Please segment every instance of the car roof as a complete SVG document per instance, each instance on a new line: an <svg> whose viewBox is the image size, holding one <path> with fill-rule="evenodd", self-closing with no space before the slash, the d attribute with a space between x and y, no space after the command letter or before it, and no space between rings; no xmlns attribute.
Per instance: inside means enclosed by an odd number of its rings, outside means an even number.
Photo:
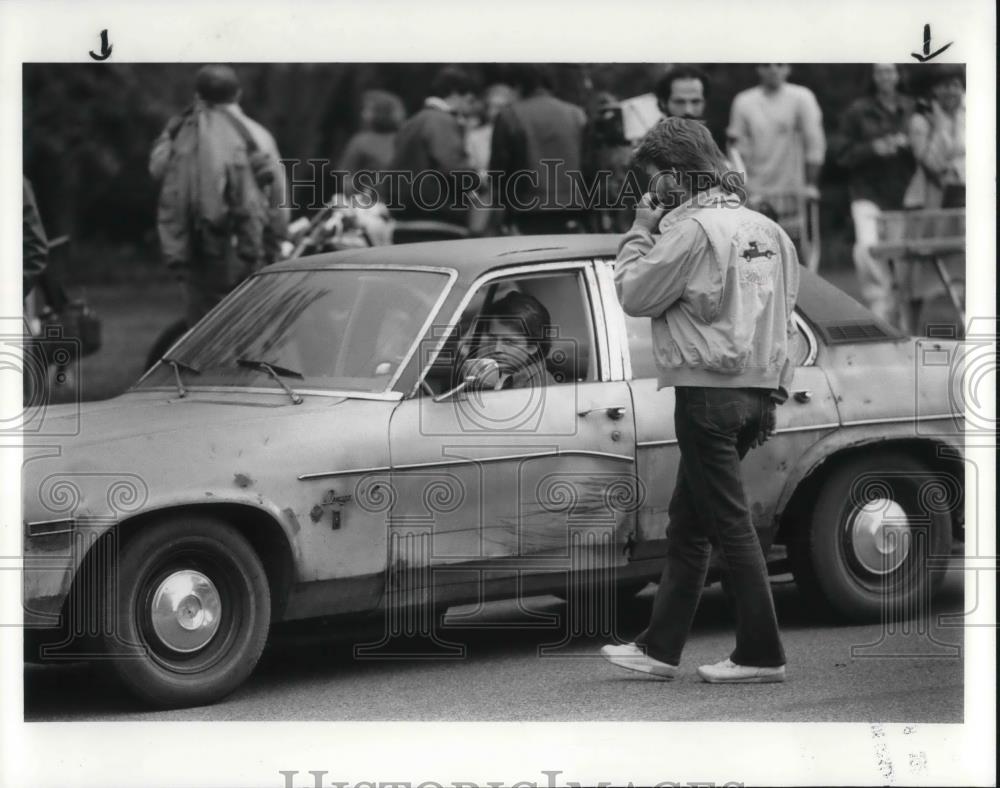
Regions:
<svg viewBox="0 0 1000 788"><path fill-rule="evenodd" d="M506 236L382 246L314 255L274 264L262 270L267 272L285 270L317 270L356 266L371 267L442 267L456 270L462 283L469 284L487 271L503 267L558 261L615 257L622 236L613 234L563 234L553 235ZM828 340L832 338L830 332L842 327L874 326L877 335L869 338L894 339L904 336L892 327L879 320L866 308L834 285L803 268L801 272L798 307Z"/></svg>
<svg viewBox="0 0 1000 788"><path fill-rule="evenodd" d="M300 269L320 269L342 265L421 266L454 268L465 278L476 278L482 273L497 267L607 256L616 254L619 236L603 234L564 234L533 236L506 236L382 246L314 255L271 265L265 270Z"/></svg>

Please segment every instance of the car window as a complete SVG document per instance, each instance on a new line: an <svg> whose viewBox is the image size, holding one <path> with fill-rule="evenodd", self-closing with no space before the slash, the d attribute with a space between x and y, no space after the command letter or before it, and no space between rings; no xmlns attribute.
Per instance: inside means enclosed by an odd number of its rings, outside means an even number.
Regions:
<svg viewBox="0 0 1000 788"><path fill-rule="evenodd" d="M632 369L632 379L658 377L652 353L651 320L646 317L633 317L625 315L625 319ZM797 330L790 344L789 355L797 366L803 365L808 358L810 347L801 322L797 322Z"/></svg>
<svg viewBox="0 0 1000 788"><path fill-rule="evenodd" d="M210 385L277 387L277 383L260 363L281 371L292 387L380 392L385 390L416 342L449 278L445 274L427 271L360 269L273 272L256 276L220 308L201 322L170 352L170 357L186 367L185 381L189 386ZM174 371L163 363L142 380L141 386L174 385Z"/></svg>
<svg viewBox="0 0 1000 788"><path fill-rule="evenodd" d="M485 283L472 295L455 331L449 336L425 378L428 387L436 394L446 391L462 379L466 370L479 359L491 359L497 362L501 376L499 386L505 388L527 387L538 384L555 385L597 379L596 341L585 279L580 269L493 279Z"/></svg>

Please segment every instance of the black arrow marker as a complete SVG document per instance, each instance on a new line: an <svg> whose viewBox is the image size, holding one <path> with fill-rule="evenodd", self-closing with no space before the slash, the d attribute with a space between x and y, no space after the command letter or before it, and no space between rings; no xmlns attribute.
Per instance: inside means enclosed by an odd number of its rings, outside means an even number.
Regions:
<svg viewBox="0 0 1000 788"><path fill-rule="evenodd" d="M108 44L108 32L106 29L101 31L100 35L101 39L101 53L96 55L94 51L90 51L89 54L95 61L104 61L111 55L113 46Z"/></svg>
<svg viewBox="0 0 1000 788"><path fill-rule="evenodd" d="M953 42L950 42L932 53L930 50L931 44L931 32L930 23L924 25L923 34L923 41L922 54L914 53L910 55L922 63L939 55L949 48Z"/></svg>

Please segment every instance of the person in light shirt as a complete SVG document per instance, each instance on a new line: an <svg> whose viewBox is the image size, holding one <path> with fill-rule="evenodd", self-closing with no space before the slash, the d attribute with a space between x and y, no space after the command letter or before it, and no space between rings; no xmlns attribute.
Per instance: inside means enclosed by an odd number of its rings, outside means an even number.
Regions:
<svg viewBox="0 0 1000 788"><path fill-rule="evenodd" d="M771 63L758 65L759 84L738 94L733 100L727 136L730 151L738 152L745 167L747 191L752 199L766 201L775 209L779 221L792 236L801 238L803 228L798 227L801 198L819 200L818 182L826 151L822 112L814 94L807 87L787 82L791 70L789 64Z"/></svg>

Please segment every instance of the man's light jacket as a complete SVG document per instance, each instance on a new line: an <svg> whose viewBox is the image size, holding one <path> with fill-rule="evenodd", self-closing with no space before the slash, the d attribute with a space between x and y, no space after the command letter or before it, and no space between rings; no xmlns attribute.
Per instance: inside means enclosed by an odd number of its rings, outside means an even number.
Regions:
<svg viewBox="0 0 1000 788"><path fill-rule="evenodd" d="M616 292L627 315L651 317L653 348L660 388L669 386L789 388L794 368L787 355L794 332L793 312L799 286L799 263L793 243L778 224L743 206L738 196L716 188L699 194L665 215L659 225L659 236L634 226L622 239L615 269Z"/></svg>

